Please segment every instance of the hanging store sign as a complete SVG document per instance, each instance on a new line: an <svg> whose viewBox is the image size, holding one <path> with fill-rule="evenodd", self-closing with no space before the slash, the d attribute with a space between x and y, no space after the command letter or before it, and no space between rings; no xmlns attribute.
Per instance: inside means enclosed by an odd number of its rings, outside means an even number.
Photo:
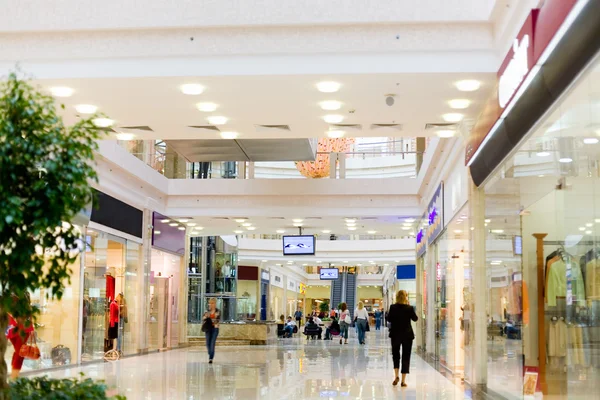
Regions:
<svg viewBox="0 0 600 400"><path fill-rule="evenodd" d="M500 107L504 109L517 91L530 69L529 63L530 57L529 58L530 49L534 49L530 44L530 35L525 35L519 42L519 39L515 39L512 49L513 54L505 70L499 78L498 99Z"/></svg>
<svg viewBox="0 0 600 400"><path fill-rule="evenodd" d="M282 288L282 289L284 288L283 279L282 275L271 274L271 285Z"/></svg>
<svg viewBox="0 0 600 400"><path fill-rule="evenodd" d="M306 294L306 290L307 286L305 284L301 283L299 285L299 293L302 294Z"/></svg>
<svg viewBox="0 0 600 400"><path fill-rule="evenodd" d="M288 279L288 290L296 291L296 283L293 281Z"/></svg>
<svg viewBox="0 0 600 400"><path fill-rule="evenodd" d="M427 234L428 222L427 213L425 213L419 222L417 227L416 238L416 251L417 257L421 257L425 254L427 245Z"/></svg>
<svg viewBox="0 0 600 400"><path fill-rule="evenodd" d="M433 197L429 204L427 211L428 224L427 231L427 242L429 245L433 243L441 233L444 227L443 214L443 182L440 184L435 192Z"/></svg>

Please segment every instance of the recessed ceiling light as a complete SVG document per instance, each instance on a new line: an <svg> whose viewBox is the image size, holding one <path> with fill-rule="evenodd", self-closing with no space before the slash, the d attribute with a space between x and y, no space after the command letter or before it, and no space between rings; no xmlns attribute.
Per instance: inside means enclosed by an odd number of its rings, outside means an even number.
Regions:
<svg viewBox="0 0 600 400"><path fill-rule="evenodd" d="M53 87L49 89L51 93L54 97L69 97L73 95L74 91L75 90L69 87Z"/></svg>
<svg viewBox="0 0 600 400"><path fill-rule="evenodd" d="M180 89L183 94L190 95L198 95L203 93L204 92L204 88L202 85L198 84L185 84L180 86Z"/></svg>
<svg viewBox="0 0 600 400"><path fill-rule="evenodd" d="M263 263L266 263L268 261L266 260L262 260Z"/></svg>
<svg viewBox="0 0 600 400"><path fill-rule="evenodd" d="M486 223L490 223L491 221L491 219L485 219L484 222Z"/></svg>
<svg viewBox="0 0 600 400"><path fill-rule="evenodd" d="M277 230L276 232L282 234L280 233L285 233L285 230Z"/></svg>
<svg viewBox="0 0 600 400"><path fill-rule="evenodd" d="M586 227L592 227L593 225L593 223L586 223L586 225L585 223Z"/></svg>
<svg viewBox="0 0 600 400"><path fill-rule="evenodd" d="M473 227L471 227L470 230L472 231L476 228Z"/></svg>
<svg viewBox="0 0 600 400"><path fill-rule="evenodd" d="M201 102L203 103L198 103L196 106L199 111L204 112L214 112L218 107L219 106L215 103L209 102Z"/></svg>
<svg viewBox="0 0 600 400"><path fill-rule="evenodd" d="M221 132L220 134L221 138L231 140L235 139L240 135L236 132Z"/></svg>
<svg viewBox="0 0 600 400"><path fill-rule="evenodd" d="M412 227L408 227L404 226L400 229L405 230L410 230L411 228Z"/></svg>
<svg viewBox="0 0 600 400"><path fill-rule="evenodd" d="M462 233L462 230L454 230L454 234L455 233L459 234Z"/></svg>
<svg viewBox="0 0 600 400"><path fill-rule="evenodd" d="M574 160L572 158L566 157L562 157L564 158L560 158L559 161L561 163L570 163Z"/></svg>
<svg viewBox="0 0 600 400"><path fill-rule="evenodd" d="M236 222L241 223L245 222L247 220L245 219L235 219Z"/></svg>
<svg viewBox="0 0 600 400"><path fill-rule="evenodd" d="M600 140L597 138L586 138L583 140L584 144L596 144L600 142Z"/></svg>
<svg viewBox="0 0 600 400"><path fill-rule="evenodd" d="M76 111L81 114L93 114L97 112L98 107L94 105L88 104L80 104L75 106Z"/></svg>
<svg viewBox="0 0 600 400"><path fill-rule="evenodd" d="M376 262L373 261L369 261L369 263L374 264Z"/></svg>
<svg viewBox="0 0 600 400"><path fill-rule="evenodd" d="M243 233L243 231L241 230L235 230L234 233L239 234Z"/></svg>
<svg viewBox="0 0 600 400"><path fill-rule="evenodd" d="M457 109L465 109L469 107L471 103L471 101L467 99L454 99L447 102L449 103L450 108Z"/></svg>
<svg viewBox="0 0 600 400"><path fill-rule="evenodd" d="M298 223L303 222L303 219L294 219L291 221Z"/></svg>
<svg viewBox="0 0 600 400"><path fill-rule="evenodd" d="M192 228L196 231L199 231L204 229L204 227L199 226Z"/></svg>
<svg viewBox="0 0 600 400"><path fill-rule="evenodd" d="M549 152L541 151L543 152L538 152L537 151L536 156L541 157L546 157L550 156L550 153Z"/></svg>
<svg viewBox="0 0 600 400"><path fill-rule="evenodd" d="M221 116L211 116L207 118L207 121L212 125L223 125L227 123L228 119L227 117Z"/></svg>
<svg viewBox="0 0 600 400"><path fill-rule="evenodd" d="M373 230L368 231L367 233L372 235L377 233L377 231Z"/></svg>
<svg viewBox="0 0 600 400"><path fill-rule="evenodd" d="M359 263L358 265L357 263L357 266L361 266L363 265Z"/></svg>
<svg viewBox="0 0 600 400"><path fill-rule="evenodd" d="M460 81L455 82L455 86L458 90L462 91L467 92L475 91L479 89L482 83L476 80L462 80Z"/></svg>
<svg viewBox="0 0 600 400"><path fill-rule="evenodd" d="M491 261L491 263L489 264L494 265L500 265L503 263L500 261Z"/></svg>
<svg viewBox="0 0 600 400"><path fill-rule="evenodd" d="M327 93L332 93L336 92L340 89L341 85L340 83L331 81L322 81L324 82L320 82L317 84L317 88L320 92Z"/></svg>
<svg viewBox="0 0 600 400"><path fill-rule="evenodd" d="M338 110L341 108L342 104L341 102L334 100L330 100L328 101L324 101L320 103L319 102L320 106L323 110L332 111Z"/></svg>
<svg viewBox="0 0 600 400"><path fill-rule="evenodd" d="M193 227L197 225L197 223L192 222L188 222L190 223L187 223L187 226Z"/></svg>
<svg viewBox="0 0 600 400"><path fill-rule="evenodd" d="M341 138L345 135L345 131L339 130L330 130L332 131L327 131L326 133L329 138Z"/></svg>
<svg viewBox="0 0 600 400"><path fill-rule="evenodd" d="M252 226L252 223L242 223L242 226L247 227Z"/></svg>
<svg viewBox="0 0 600 400"><path fill-rule="evenodd" d="M436 130L436 135L441 138L449 138L453 137L456 133L456 131L452 130L438 130L437 132Z"/></svg>
<svg viewBox="0 0 600 400"><path fill-rule="evenodd" d="M320 260L318 260L317 263L322 263L322 261Z"/></svg>
<svg viewBox="0 0 600 400"><path fill-rule="evenodd" d="M288 261L287 264L292 264L295 262L291 261Z"/></svg>
<svg viewBox="0 0 600 400"><path fill-rule="evenodd" d="M135 135L130 133L118 133L116 134L115 135L116 139L122 141L128 141L133 140L135 139Z"/></svg>
<svg viewBox="0 0 600 400"><path fill-rule="evenodd" d="M579 231L584 231L587 229L584 227L579 227L579 229L578 227Z"/></svg>
<svg viewBox="0 0 600 400"><path fill-rule="evenodd" d="M542 178L546 175L538 175L539 178Z"/></svg>
<svg viewBox="0 0 600 400"><path fill-rule="evenodd" d="M357 229L355 226L348 226L347 228L348 230L352 230L353 231Z"/></svg>
<svg viewBox="0 0 600 400"><path fill-rule="evenodd" d="M161 231L156 230L155 229L154 234L159 235L161 234Z"/></svg>
<svg viewBox="0 0 600 400"><path fill-rule="evenodd" d="M344 260L343 263L348 263L349 261L348 260Z"/></svg>
<svg viewBox="0 0 600 400"><path fill-rule="evenodd" d="M303 223L294 223L293 226L296 227L302 227L303 225Z"/></svg>
<svg viewBox="0 0 600 400"><path fill-rule="evenodd" d="M179 227L178 229L182 231L186 230L185 229L185 227Z"/></svg>
<svg viewBox="0 0 600 400"><path fill-rule="evenodd" d="M182 223L186 223L190 220L189 219L184 218L177 220Z"/></svg>
<svg viewBox="0 0 600 400"><path fill-rule="evenodd" d="M348 223L352 223L356 222L356 219L351 218L347 218L344 220Z"/></svg>
<svg viewBox="0 0 600 400"><path fill-rule="evenodd" d="M176 223L170 223L169 226L174 227L178 226L180 224Z"/></svg>
<svg viewBox="0 0 600 400"><path fill-rule="evenodd" d="M114 124L114 120L107 118L96 118L92 121L95 126L103 128L109 127L113 125Z"/></svg>
<svg viewBox="0 0 600 400"><path fill-rule="evenodd" d="M585 233L589 235L593 233L592 232L591 230L587 230Z"/></svg>
<svg viewBox="0 0 600 400"><path fill-rule="evenodd" d="M256 230L258 228L254 227L247 227L246 229L250 231Z"/></svg>
<svg viewBox="0 0 600 400"><path fill-rule="evenodd" d="M443 114L442 117L446 122L455 123L460 122L464 117L464 115L459 113L446 113L448 114Z"/></svg>
<svg viewBox="0 0 600 400"><path fill-rule="evenodd" d="M331 232L331 230L322 230L322 234L323 233L327 234Z"/></svg>
<svg viewBox="0 0 600 400"><path fill-rule="evenodd" d="M492 233L500 234L504 232L504 230L500 229L494 229L496 230L491 230Z"/></svg>
<svg viewBox="0 0 600 400"><path fill-rule="evenodd" d="M170 221L170 219L162 219L161 222L164 223L169 223Z"/></svg>
<svg viewBox="0 0 600 400"><path fill-rule="evenodd" d="M595 223L600 223L600 219L595 219Z"/></svg>
<svg viewBox="0 0 600 400"><path fill-rule="evenodd" d="M302 266L308 266L308 264L304 263L306 264L302 264Z"/></svg>
<svg viewBox="0 0 600 400"><path fill-rule="evenodd" d="M344 120L344 116L337 114L331 114L323 117L324 121L330 124L335 124L340 123Z"/></svg>
<svg viewBox="0 0 600 400"><path fill-rule="evenodd" d="M410 223L416 222L415 221L415 219L413 218L409 218L405 219L405 222Z"/></svg>

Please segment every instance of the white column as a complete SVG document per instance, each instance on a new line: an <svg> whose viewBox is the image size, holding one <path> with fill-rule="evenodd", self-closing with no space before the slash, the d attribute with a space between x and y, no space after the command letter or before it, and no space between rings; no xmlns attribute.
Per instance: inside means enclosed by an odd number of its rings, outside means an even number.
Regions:
<svg viewBox="0 0 600 400"><path fill-rule="evenodd" d="M248 179L254 179L255 177L255 166L254 162L250 161L249 160L247 167L247 175Z"/></svg>
<svg viewBox="0 0 600 400"><path fill-rule="evenodd" d="M346 179L346 154L344 153L337 153L337 159L339 162L339 179Z"/></svg>
<svg viewBox="0 0 600 400"><path fill-rule="evenodd" d="M329 154L330 168L330 178L333 179L337 179L336 163L337 159L337 153L333 153L333 152Z"/></svg>
<svg viewBox="0 0 600 400"><path fill-rule="evenodd" d="M137 290L140 300L136 312L140 317L139 319L140 323L138 327L139 345L139 349L142 354L148 351L148 317L150 312L149 307L149 299L148 295L149 287L149 281L151 268L152 242L152 210L148 209L143 210L142 255L141 276L138 280L138 285Z"/></svg>

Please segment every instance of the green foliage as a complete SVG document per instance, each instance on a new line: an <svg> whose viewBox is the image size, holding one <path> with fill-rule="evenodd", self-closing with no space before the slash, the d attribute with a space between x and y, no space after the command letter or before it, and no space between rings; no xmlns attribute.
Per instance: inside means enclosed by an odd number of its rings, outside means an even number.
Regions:
<svg viewBox="0 0 600 400"><path fill-rule="evenodd" d="M320 312L328 313L329 309L329 301L326 300L321 303L320 302L319 308Z"/></svg>
<svg viewBox="0 0 600 400"><path fill-rule="evenodd" d="M71 379L51 379L45 376L28 379L21 378L11 382L8 391L8 398L12 399L33 400L103 400L107 399L122 400L126 399L123 395L110 398L106 395L107 386L102 382L93 381L91 378Z"/></svg>
<svg viewBox="0 0 600 400"><path fill-rule="evenodd" d="M35 312L26 299L26 291L41 288L49 288L50 297L60 299L71 272L69 267L77 258L82 246L79 229L67 223L90 202L92 195L90 182L98 179L92 162L99 132L91 120L97 116L79 120L74 126L66 127L56 110L53 98L38 91L28 82L20 79L13 72L0 87L0 311L9 312L15 316L32 316Z"/></svg>

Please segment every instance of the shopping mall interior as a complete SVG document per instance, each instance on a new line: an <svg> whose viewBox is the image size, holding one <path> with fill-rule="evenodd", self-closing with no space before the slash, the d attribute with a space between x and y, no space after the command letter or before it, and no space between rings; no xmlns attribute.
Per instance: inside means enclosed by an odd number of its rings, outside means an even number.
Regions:
<svg viewBox="0 0 600 400"><path fill-rule="evenodd" d="M66 126L91 116L102 136L95 152L94 202L69 223L79 228L86 245L71 266L71 276L59 301L48 287L30 291L31 303L39 308L34 330L41 357L24 359L21 377L86 378L105 382L107 395L138 399L305 399L328 398L385 399L592 399L600 392L600 152L600 0L480 0L344 2L241 1L221 2L80 2L66 0L56 5L20 1L0 16L0 67L3 77L16 69L42 92L54 97ZM407 386L395 385L388 313L404 290L419 320L410 322L414 335ZM220 314L214 361L204 321L213 299ZM333 326L341 321L340 303L346 304L351 316L347 345ZM365 345L359 343L360 323L354 319L359 307L368 313ZM303 333L312 315L320 326L319 339ZM4 357L10 371L15 349L10 343ZM297 325L287 330L288 317Z"/></svg>

